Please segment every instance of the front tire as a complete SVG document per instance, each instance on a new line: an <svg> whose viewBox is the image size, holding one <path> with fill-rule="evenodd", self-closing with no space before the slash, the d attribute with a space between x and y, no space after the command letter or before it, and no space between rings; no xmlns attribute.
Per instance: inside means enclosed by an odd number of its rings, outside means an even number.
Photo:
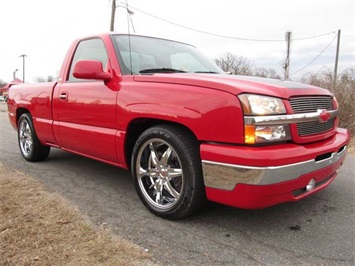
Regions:
<svg viewBox="0 0 355 266"><path fill-rule="evenodd" d="M150 128L143 132L137 141L132 153L132 173L137 192L144 205L153 213L161 217L174 220L185 217L195 212L202 207L205 200L205 191L203 180L201 162L198 143L195 137L188 130L176 126L164 125Z"/></svg>
<svg viewBox="0 0 355 266"><path fill-rule="evenodd" d="M46 160L48 156L50 151L50 147L42 145L38 139L35 131L33 126L32 119L31 115L29 113L25 113L20 116L18 123L18 141L21 153L24 158L28 161L33 162Z"/></svg>

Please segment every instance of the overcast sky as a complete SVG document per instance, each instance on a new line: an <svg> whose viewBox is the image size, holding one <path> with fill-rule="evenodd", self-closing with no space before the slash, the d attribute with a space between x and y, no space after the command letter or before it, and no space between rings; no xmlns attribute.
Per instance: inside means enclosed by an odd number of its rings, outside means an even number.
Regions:
<svg viewBox="0 0 355 266"><path fill-rule="evenodd" d="M195 45L212 59L229 52L248 58L255 67L271 67L283 75L282 64L286 54L285 32L291 31L293 40L291 46L291 78L296 80L305 72L318 72L325 66L333 69L336 50L336 31L341 29L339 72L354 65L355 44L354 13L355 5L353 0L220 0L216 1L196 0L181 0L177 1L159 0L129 0L128 3L134 13L131 17L136 34L167 38L185 42ZM18 68L17 77L22 79L22 54L26 54L26 82L32 82L36 76L57 75L66 52L71 42L76 38L97 33L108 32L110 27L111 5L110 0L63 0L59 1L49 0L0 0L0 31L1 35L0 48L0 79L10 83L14 70ZM115 31L128 33L126 9L122 7L121 0L117 0ZM251 39L259 41L238 40L240 39ZM129 29L133 34L133 27ZM313 63L309 63L319 56ZM298 71L308 64L306 68Z"/></svg>

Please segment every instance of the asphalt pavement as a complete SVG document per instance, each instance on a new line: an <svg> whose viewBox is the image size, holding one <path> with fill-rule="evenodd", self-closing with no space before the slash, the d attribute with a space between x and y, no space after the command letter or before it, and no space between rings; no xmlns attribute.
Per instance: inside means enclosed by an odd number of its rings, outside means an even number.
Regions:
<svg viewBox="0 0 355 266"><path fill-rule="evenodd" d="M209 202L202 211L187 219L175 222L164 220L153 215L146 210L136 194L130 174L124 170L53 148L47 161L38 163L29 163L22 158L18 148L16 131L10 126L7 116L0 103L0 159L2 163L34 177L43 183L50 192L58 193L80 209L95 224L111 228L114 233L144 248L156 259L164 265L355 265L355 203L355 155L349 154L338 176L330 186L317 194L295 203L288 203L261 210L252 211L232 208Z"/></svg>

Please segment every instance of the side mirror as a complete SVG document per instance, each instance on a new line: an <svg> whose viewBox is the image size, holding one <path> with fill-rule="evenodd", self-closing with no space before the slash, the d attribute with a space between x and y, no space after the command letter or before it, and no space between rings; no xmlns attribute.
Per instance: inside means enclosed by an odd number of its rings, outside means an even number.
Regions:
<svg viewBox="0 0 355 266"><path fill-rule="evenodd" d="M92 60L81 60L77 62L76 63L74 67L73 74L74 78L85 79L91 79L102 80L106 81L111 79L113 77L110 73L103 71L102 61Z"/></svg>

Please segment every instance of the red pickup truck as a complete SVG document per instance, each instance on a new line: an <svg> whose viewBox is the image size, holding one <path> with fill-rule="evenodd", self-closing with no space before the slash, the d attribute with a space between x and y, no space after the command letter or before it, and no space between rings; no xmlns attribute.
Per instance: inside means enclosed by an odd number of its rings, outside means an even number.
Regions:
<svg viewBox="0 0 355 266"><path fill-rule="evenodd" d="M296 201L317 192L330 184L334 179L345 158L349 136L348 131L338 127L338 104L334 96L328 90L293 82L259 78L227 75L194 47L180 42L142 36L115 34L104 34L76 40L70 47L61 69L58 82L29 85L27 84L11 87L8 100L9 117L13 126L17 131L20 150L25 159L32 162L44 160L48 157L51 147L58 148L131 170L135 186L141 200L150 211L159 216L170 219L178 219L191 214L199 209L206 199L231 206L251 209L262 208L289 201Z"/></svg>

